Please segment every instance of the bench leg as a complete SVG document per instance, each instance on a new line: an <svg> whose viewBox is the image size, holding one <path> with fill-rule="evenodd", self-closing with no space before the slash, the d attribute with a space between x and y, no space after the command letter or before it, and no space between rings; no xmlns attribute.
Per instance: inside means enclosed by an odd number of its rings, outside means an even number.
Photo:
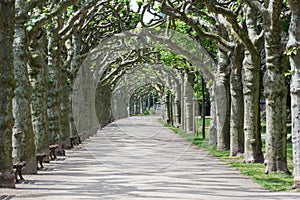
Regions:
<svg viewBox="0 0 300 200"><path fill-rule="evenodd" d="M44 168L42 161L43 161L43 156L42 158L38 158L37 161L40 166L40 168Z"/></svg>
<svg viewBox="0 0 300 200"><path fill-rule="evenodd" d="M17 175L18 171L17 173L17 168L15 171L15 180L17 184L19 181Z"/></svg>
<svg viewBox="0 0 300 200"><path fill-rule="evenodd" d="M20 168L17 170L20 178L20 180L24 180L23 176L22 175L22 168Z"/></svg>
<svg viewBox="0 0 300 200"><path fill-rule="evenodd" d="M44 159L42 159L38 162L40 163L40 167L43 168L44 168L42 161Z"/></svg>
<svg viewBox="0 0 300 200"><path fill-rule="evenodd" d="M57 159L56 155L55 154L55 149L51 149L50 152L50 156L51 160Z"/></svg>
<svg viewBox="0 0 300 200"><path fill-rule="evenodd" d="M73 147L73 140L74 139L70 138L70 143L72 149Z"/></svg>

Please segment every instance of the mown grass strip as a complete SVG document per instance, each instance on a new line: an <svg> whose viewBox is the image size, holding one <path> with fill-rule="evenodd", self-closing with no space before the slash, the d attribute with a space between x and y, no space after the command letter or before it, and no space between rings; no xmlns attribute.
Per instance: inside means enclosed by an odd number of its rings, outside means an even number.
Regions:
<svg viewBox="0 0 300 200"><path fill-rule="evenodd" d="M164 125L177 134L185 138L193 144L206 150L215 157L221 158L223 160L229 165L234 168L238 170L242 174L249 177L254 181L263 187L271 191L288 191L292 189L293 183L293 176L284 174L264 174L265 169L264 164L260 163L243 163L243 156L234 157L230 157L230 150L218 151L215 145L209 145L209 140L207 139L203 139L192 134L188 134L184 131L169 124L164 123L162 120L158 120ZM288 165L290 170L292 171L292 146L289 142L287 146L288 160ZM207 138L210 136L207 133ZM201 133L198 134L200 137Z"/></svg>

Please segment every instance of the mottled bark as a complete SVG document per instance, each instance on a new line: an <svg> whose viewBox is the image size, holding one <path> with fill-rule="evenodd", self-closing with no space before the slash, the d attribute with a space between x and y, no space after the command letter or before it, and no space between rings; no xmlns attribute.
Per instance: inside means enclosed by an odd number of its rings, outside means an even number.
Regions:
<svg viewBox="0 0 300 200"><path fill-rule="evenodd" d="M214 82L210 89L210 120L209 139L209 144L212 145L217 145L217 131L216 114L216 109L215 92L215 84Z"/></svg>
<svg viewBox="0 0 300 200"><path fill-rule="evenodd" d="M286 143L287 139L286 126L286 100L287 88L285 84L285 68L282 62L283 51L281 37L281 22L280 17L282 0L269 0L268 11L264 16L264 31L265 41L266 63L266 71L264 75L264 85L265 87L264 94L266 98L266 150L265 157L266 173L290 173L287 167L287 160Z"/></svg>
<svg viewBox="0 0 300 200"><path fill-rule="evenodd" d="M251 9L247 7L246 18L246 23L249 37L252 43L257 50L248 51L248 48L245 52L245 56L243 62L242 78L243 83L244 105L244 135L245 139L244 156L244 161L247 163L258 162L260 163L264 161L262 150L262 145L261 136L259 130L259 114L259 94L260 88L259 83L260 57L260 53L261 45L257 39L257 21L258 13Z"/></svg>
<svg viewBox="0 0 300 200"><path fill-rule="evenodd" d="M192 84L194 80L192 75L187 73L185 73L184 76L184 83L183 81L184 89L183 93L184 99L184 114L185 128L184 130L188 133L193 133L193 125L194 121L193 110L193 89Z"/></svg>
<svg viewBox="0 0 300 200"><path fill-rule="evenodd" d="M112 119L111 104L111 86L109 85L99 88L102 85L98 84L98 89L97 87L97 83L94 77L93 71L90 67L90 63L86 59L81 66L76 77L76 81L73 88L74 90L72 102L73 115L76 123L76 128L79 134L84 134L86 138L94 134L95 134L99 127L99 116L97 120L97 106L101 103L102 106L103 103L107 103L107 107L104 107L106 110L105 116L109 116L110 123ZM99 93L107 95L99 100L101 101L103 98L104 102L98 102L99 98L95 95L99 95Z"/></svg>
<svg viewBox="0 0 300 200"><path fill-rule="evenodd" d="M62 138L62 142L61 147L64 149L69 146L70 146L70 139L69 141L70 135L70 124L69 126L70 120L71 111L70 104L70 93L67 82L67 77L65 72L60 80L62 85L61 105L61 126Z"/></svg>
<svg viewBox="0 0 300 200"><path fill-rule="evenodd" d="M244 129L243 131L244 125L244 104L243 100L242 77L242 73L243 49L242 44L236 44L236 46L230 57L231 61L230 87L231 100L231 104L230 127L230 155L233 156L244 153Z"/></svg>
<svg viewBox="0 0 300 200"><path fill-rule="evenodd" d="M168 123L172 125L174 124L173 111L174 99L172 95L172 94L169 93L167 97L168 99L168 111L169 121Z"/></svg>
<svg viewBox="0 0 300 200"><path fill-rule="evenodd" d="M28 13L24 9L26 4L24 0L17 0L15 4L16 6L15 25L14 44L13 42L14 52L14 74L16 82L16 87L14 95L13 104L13 112L15 120L13 131L13 157L14 161L27 161L26 166L24 169L23 173L28 174L32 174L37 173L36 156L35 137L32 124L31 115L31 86L29 80L27 68L29 54L28 53L28 36L26 32L24 24L26 23L27 15Z"/></svg>
<svg viewBox="0 0 300 200"><path fill-rule="evenodd" d="M176 81L175 90L174 108L174 118L175 116L174 120L174 124L176 127L180 127L181 121L181 94L182 96L181 91L181 87L179 81Z"/></svg>
<svg viewBox="0 0 300 200"><path fill-rule="evenodd" d="M59 43L59 39L57 25L52 25L56 27L51 27L47 34L48 34L48 111L47 109L48 117L48 126L50 138L50 144L56 144L61 145L62 138L61 129L61 102L62 88L60 80L61 76L61 47Z"/></svg>
<svg viewBox="0 0 300 200"><path fill-rule="evenodd" d="M216 88L215 92L216 110L217 132L217 147L219 150L223 150L231 148L230 147L230 70L229 59L227 55L223 52L219 50L218 57L218 63L216 75Z"/></svg>
<svg viewBox="0 0 300 200"><path fill-rule="evenodd" d="M290 88L291 92L291 101L292 123L292 132L293 154L293 163L294 169L293 173L294 177L294 188L300 188L300 105L300 63L300 51L299 46L300 48L300 2L297 0L289 0L290 7L292 12L291 21L289 29L289 38L287 46L287 50L293 50L295 47L297 52L290 55L290 61L292 73L292 76Z"/></svg>
<svg viewBox="0 0 300 200"><path fill-rule="evenodd" d="M43 35L40 35L32 41L30 51L31 56L29 60L29 66L28 66L30 81L32 89L32 102L31 100L32 108L32 121L35 134L36 142L36 149L38 153L45 153L49 156L49 138L48 127L47 104L47 93L48 89L47 85L48 81L47 72L46 56L47 48L46 50L47 45L47 41L43 32L40 33Z"/></svg>
<svg viewBox="0 0 300 200"><path fill-rule="evenodd" d="M206 119L206 94L205 96L206 83L203 76L201 76L201 84L202 100L202 108L201 112L202 126L202 138L205 139L206 135L205 133L206 127L205 128L206 122L205 123ZM196 123L198 123L198 120L196 120ZM197 104L198 104L197 100L196 103ZM196 131L198 131L197 129Z"/></svg>
<svg viewBox="0 0 300 200"><path fill-rule="evenodd" d="M169 100L168 95L166 91L164 91L162 95L161 100L162 115L162 119L163 119L165 123L170 123L169 108Z"/></svg>
<svg viewBox="0 0 300 200"><path fill-rule="evenodd" d="M128 93L123 91L129 91L128 88L124 87L122 87L115 89L112 93L112 111L113 117L115 120L124 118L129 116L128 110L127 105L128 107L128 99L130 98ZM149 97L146 99L148 100L147 105L147 109L149 109Z"/></svg>
<svg viewBox="0 0 300 200"><path fill-rule="evenodd" d="M81 38L80 40L81 35L77 32L73 32L75 33L72 35L71 45L72 45L69 50L69 53L72 57L70 69L70 88L71 92L75 92L73 90L75 79L75 75L78 70L81 63L78 59L77 57L80 55L81 43ZM76 127L73 114L73 110L71 110L69 118L70 120L69 124L70 130L70 138L74 138L78 136L78 132ZM72 108L73 100L72 96L71 95L69 100L70 104L70 108Z"/></svg>
<svg viewBox="0 0 300 200"><path fill-rule="evenodd" d="M99 85L98 85L96 94L95 105L98 121L101 127L103 127L112 122L113 120L113 118L111 110L111 99L112 95L111 86L108 86L102 87Z"/></svg>
<svg viewBox="0 0 300 200"><path fill-rule="evenodd" d="M141 114L140 109L140 97L136 95L135 98L135 115Z"/></svg>
<svg viewBox="0 0 300 200"><path fill-rule="evenodd" d="M259 69L260 63L259 58L254 58L250 55L248 51L245 51L245 57L243 63L243 83L244 105L244 130L245 144L244 161L248 163L259 162L259 163L263 162L262 145L259 129L259 88L258 90L259 84Z"/></svg>
<svg viewBox="0 0 300 200"><path fill-rule="evenodd" d="M184 93L184 75L182 72L180 75L181 92L181 129L184 130L185 130L186 125L185 122L185 108Z"/></svg>
<svg viewBox="0 0 300 200"><path fill-rule="evenodd" d="M14 122L12 111L12 102L14 85L13 70L13 39L14 29L15 1L12 0L8 1L0 1L0 67L0 130L0 187L15 188L12 158L12 129Z"/></svg>
<svg viewBox="0 0 300 200"><path fill-rule="evenodd" d="M129 100L129 107L130 105L129 112L129 116L133 116L136 114L134 113L135 107L134 109L135 104L134 99L134 95L132 95Z"/></svg>

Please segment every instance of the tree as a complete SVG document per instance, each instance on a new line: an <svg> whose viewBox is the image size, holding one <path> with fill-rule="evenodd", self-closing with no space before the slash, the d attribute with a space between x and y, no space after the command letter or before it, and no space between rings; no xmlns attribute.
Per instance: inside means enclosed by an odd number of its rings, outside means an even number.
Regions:
<svg viewBox="0 0 300 200"><path fill-rule="evenodd" d="M15 7L15 0L0 0L0 44L1 48L0 53L0 97L1 101L0 108L0 170L0 187L6 187L11 188L15 187L14 179L14 175L12 167L12 129L14 121L12 111L12 104L13 92L15 84L13 77L13 39L14 29Z"/></svg>
<svg viewBox="0 0 300 200"><path fill-rule="evenodd" d="M26 2L23 0L16 0L15 32L13 45L14 49L14 74L16 82L16 88L14 92L13 107L13 112L15 120L13 131L13 155L14 161L26 161L27 163L24 173L28 173L32 174L37 173L36 157L35 155L36 150L32 123L31 116L31 88L27 69L28 59L29 58L28 45L29 40L25 25L28 19L28 12L30 7L26 6Z"/></svg>
<svg viewBox="0 0 300 200"><path fill-rule="evenodd" d="M287 91L284 78L285 68L283 64L283 50L282 46L285 46L281 38L282 28L281 17L281 13L283 2L282 0L277 0L265 1L264 5L255 0L256 1L247 1L248 5L259 12L263 18L264 42L266 57L266 71L264 75L264 94L266 98L266 153L265 155L266 173L290 173L287 167L286 143L287 139L286 132L286 95Z"/></svg>
<svg viewBox="0 0 300 200"><path fill-rule="evenodd" d="M213 96L216 103L212 110L213 112L216 107L216 120L218 128L211 130L216 130L219 137L218 144L218 149L229 149L230 125L232 128L232 136L240 138L231 140L237 142L236 146L243 146L243 120L230 120L230 115L234 117L234 118L243 119L243 110L237 109L233 109L234 113L231 113L231 106L237 108L243 105L238 105L235 103L243 103L236 98L242 96L241 85L241 78L236 77L241 75L241 70L235 70L241 68L240 56L227 56L232 54L237 45L235 35L226 22L226 20L222 20L219 15L208 12L207 8L204 5L197 2L177 1L163 1L161 5L161 11L173 19L178 19L185 23L186 29L195 31L190 35L197 35L203 44L207 43L205 40L214 40L218 45L219 50L218 59L218 67L217 67L215 80L217 86ZM231 85L231 89L234 95L230 96L229 80L230 78L230 69L229 58L233 69L235 84ZM230 105L230 98L234 98L234 105ZM210 49L212 45L208 43L209 45L204 45L205 48ZM228 38L232 38L230 43L228 42ZM232 152L232 155L236 155L236 152ZM240 84L236 83L239 79ZM237 64L240 66L232 66ZM231 151L235 151L236 147ZM239 149L243 152L243 148Z"/></svg>
<svg viewBox="0 0 300 200"><path fill-rule="evenodd" d="M252 15L247 15L241 8L242 4L235 2L228 2L224 3L221 1L205 1L204 3L207 7L209 11L222 15L230 25L235 34L233 36L242 42L245 47L245 56L243 62L243 82L244 104L244 123L245 145L245 156L244 158L245 162L263 162L262 145L259 129L259 78L260 56L260 52L262 48L260 44L262 36L259 26L256 26L258 19L258 15L253 12L247 12ZM246 22L242 20L244 15Z"/></svg>
<svg viewBox="0 0 300 200"><path fill-rule="evenodd" d="M45 13L40 11L39 7L46 4L47 5L46 1L31 0L30 2L26 2L23 0L17 0L16 3L15 34L14 45L14 70L16 82L16 86L15 95L13 101L15 122L13 136L13 156L15 160L24 160L28 162L24 171L26 173L36 173L37 169L35 151L36 153L35 140L35 135L31 118L31 104L32 90L30 85L27 67L29 60L29 43L40 32L42 27L54 17L60 14L70 5L79 1L77 0L67 0L59 2L55 8L51 10L47 10L45 5ZM46 115L42 118L37 119L45 119Z"/></svg>
<svg viewBox="0 0 300 200"><path fill-rule="evenodd" d="M230 74L230 63L229 59L227 55L224 51L220 50L219 49L218 56L218 63L216 75L216 84L215 97L216 101L217 131L217 146L218 150L226 150L230 149L230 113L230 84L229 80Z"/></svg>
<svg viewBox="0 0 300 200"><path fill-rule="evenodd" d="M243 49L244 49L241 43L237 43L234 48L230 56L231 60L231 66L230 83L231 105L230 128L230 155L233 156L244 153L244 133L243 129L244 125L244 105L242 79L241 81L242 75L242 63L244 54Z"/></svg>
<svg viewBox="0 0 300 200"><path fill-rule="evenodd" d="M300 129L300 118L299 114L300 96L300 84L299 80L300 78L300 20L300 2L297 0L288 0L291 11L291 20L289 30L289 38L286 49L287 48L286 52L289 56L291 66L292 74L292 78L290 87L291 93L292 130L293 154L293 159L294 173L293 171L294 179L294 184L293 188L300 188Z"/></svg>
<svg viewBox="0 0 300 200"><path fill-rule="evenodd" d="M269 1L266 1L265 6L266 10L263 11L264 27L264 37L266 57L266 71L264 75L264 94L266 98L266 152L265 157L266 169L266 173L285 173L290 174L287 165L287 149L286 144L287 140L286 125L286 100L287 88L285 84L285 67L283 63L283 52L281 36L282 31L281 12L283 1L281 0L273 0Z"/></svg>
<svg viewBox="0 0 300 200"><path fill-rule="evenodd" d="M32 115L32 121L35 134L36 143L36 147L37 153L46 153L46 155L49 155L49 140L48 125L47 104L48 94L47 96L48 86L47 67L46 60L47 44L47 40L45 32L41 30L32 40L30 46L30 56L28 69L29 77L32 89L32 99L31 103Z"/></svg>

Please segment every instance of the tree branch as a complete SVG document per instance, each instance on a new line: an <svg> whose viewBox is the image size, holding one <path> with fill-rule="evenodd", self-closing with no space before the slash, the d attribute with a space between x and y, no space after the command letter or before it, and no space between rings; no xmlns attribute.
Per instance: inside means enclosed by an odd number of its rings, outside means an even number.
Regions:
<svg viewBox="0 0 300 200"><path fill-rule="evenodd" d="M69 6L75 4L76 4L81 0L64 0L58 4L54 10L48 14L43 14L38 18L33 30L32 30L33 32L37 30L44 25L52 18L58 15L62 14L63 11Z"/></svg>
<svg viewBox="0 0 300 200"><path fill-rule="evenodd" d="M266 10L262 4L263 3L261 3L257 0L243 0L247 5L253 9L254 9L260 12L260 14L264 15L263 14L267 11Z"/></svg>
<svg viewBox="0 0 300 200"><path fill-rule="evenodd" d="M26 8L27 12L28 12L33 9L46 2L46 0L31 0L27 3L26 4Z"/></svg>

